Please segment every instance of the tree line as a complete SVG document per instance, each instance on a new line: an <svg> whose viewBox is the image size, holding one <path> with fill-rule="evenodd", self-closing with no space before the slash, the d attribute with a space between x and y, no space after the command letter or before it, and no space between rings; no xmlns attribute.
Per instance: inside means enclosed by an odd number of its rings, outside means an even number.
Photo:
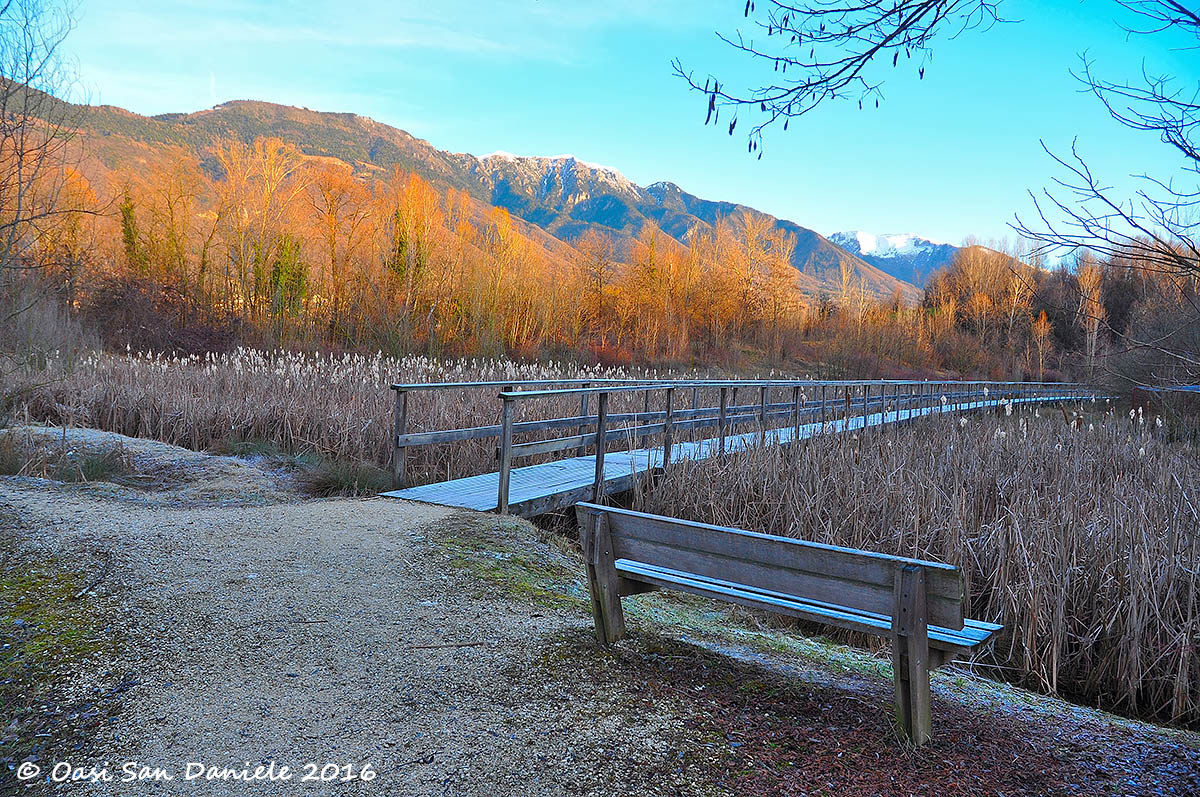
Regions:
<svg viewBox="0 0 1200 797"><path fill-rule="evenodd" d="M759 213L743 212L692 232L683 244L649 224L632 242L589 230L567 246L497 208L399 169L366 175L335 159L307 156L283 139L260 138L251 143L224 141L200 156L179 148L131 170L119 170L90 180L75 166L46 171L61 210L45 222L27 253L66 310L83 318L112 345L195 351L246 343L297 348L353 349L446 356L568 356L614 363L744 365L749 362L823 369L825 373L900 375L937 371L1008 378L1057 377L1092 368L1137 317L1152 315L1148 279L1115 261L1082 255L1078 267L1049 270L997 249L966 245L950 267L930 278L920 304L873 298L847 266L837 288L817 296L804 293L791 259L796 242Z"/></svg>

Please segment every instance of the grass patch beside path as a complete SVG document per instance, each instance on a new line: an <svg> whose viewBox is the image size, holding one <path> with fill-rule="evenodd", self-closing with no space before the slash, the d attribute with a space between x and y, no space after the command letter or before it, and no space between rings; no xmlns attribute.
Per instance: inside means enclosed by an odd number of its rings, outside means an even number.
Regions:
<svg viewBox="0 0 1200 797"><path fill-rule="evenodd" d="M105 688L98 673L109 669L116 656L116 638L107 623L100 599L83 592L90 584L91 574L76 572L51 557L23 550L14 530L17 519L13 513L0 509L0 770L23 760L44 761L50 757L84 750L92 733L116 709L111 699L128 687Z"/></svg>
<svg viewBox="0 0 1200 797"><path fill-rule="evenodd" d="M129 455L119 443L99 450L78 448L20 438L18 434L10 431L0 431L0 475L14 475L49 478L63 483L87 483L99 481L122 483L133 473Z"/></svg>
<svg viewBox="0 0 1200 797"><path fill-rule="evenodd" d="M544 605L567 607L589 611L590 602L580 583L580 573L561 539L540 531L522 519L461 512L441 521L431 532L431 541L445 552L451 565L476 577L477 597L484 597L483 592L489 585L512 597L531 600ZM529 545L531 538L546 543L546 547Z"/></svg>
<svg viewBox="0 0 1200 797"><path fill-rule="evenodd" d="M393 489L391 472L371 462L343 459L323 455L311 450L292 452L285 451L274 441L229 437L213 447L212 452L253 461L262 461L270 467L283 469L294 474L297 486L306 494L316 497L353 496L375 495Z"/></svg>

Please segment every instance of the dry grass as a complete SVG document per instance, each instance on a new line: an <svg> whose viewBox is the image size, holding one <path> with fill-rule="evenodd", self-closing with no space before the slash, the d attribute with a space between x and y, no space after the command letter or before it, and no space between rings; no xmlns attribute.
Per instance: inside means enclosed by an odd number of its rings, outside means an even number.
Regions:
<svg viewBox="0 0 1200 797"><path fill-rule="evenodd" d="M1200 458L1195 447L1170 441L1151 420L1094 412L1080 429L1070 428L1056 411L1042 410L1040 417L973 417L963 426L947 418L859 438L817 438L794 452L780 449L753 450L721 460L680 463L637 502L647 511L859 548L946 561L965 568L971 616L1004 623L1006 631L983 663L987 672L1043 690L1130 713L1196 725L1200 720Z"/></svg>
<svg viewBox="0 0 1200 797"><path fill-rule="evenodd" d="M502 360L469 360L443 362L415 356L397 359L380 356L271 353L242 349L230 354L198 356L92 354L76 360L50 358L30 382L40 385L26 396L22 412L32 420L97 428L130 436L155 439L195 450L250 451L261 445L285 453L316 452L326 459L385 467L390 462L394 401L390 383L481 381L571 378L623 378L631 375L621 370L554 363L531 364ZM409 432L499 423L497 388L462 391L412 393L409 403ZM452 445L410 449L410 471L417 479L452 478L494 469L495 439ZM560 407L534 406L521 408L530 418L577 413L577 398Z"/></svg>
<svg viewBox="0 0 1200 797"><path fill-rule="evenodd" d="M9 475L48 478L62 482L120 481L133 472L128 453L118 444L99 450L78 450L63 445L51 444L9 431L1 431L0 436L0 475Z"/></svg>

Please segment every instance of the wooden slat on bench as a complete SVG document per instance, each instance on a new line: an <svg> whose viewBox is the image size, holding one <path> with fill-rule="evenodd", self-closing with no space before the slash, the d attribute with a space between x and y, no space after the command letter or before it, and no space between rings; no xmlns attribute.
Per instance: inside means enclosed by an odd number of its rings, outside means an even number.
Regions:
<svg viewBox="0 0 1200 797"><path fill-rule="evenodd" d="M891 632L891 619L889 615L854 610L813 600L800 599L794 596L715 578L709 578L625 559L618 559L615 564L616 572L623 577L755 608L767 608L780 613L851 630L887 637ZM932 625L928 628L930 644L940 649L958 652L966 651L986 640L1000 626L969 620L967 626L960 631Z"/></svg>
<svg viewBox="0 0 1200 797"><path fill-rule="evenodd" d="M930 624L956 630L963 628L961 576L954 566L844 548L711 525L670 519L607 507L615 556L636 562L682 570L710 578L725 577L739 584L781 594L802 596L818 601L890 617L896 568L909 563L926 569Z"/></svg>

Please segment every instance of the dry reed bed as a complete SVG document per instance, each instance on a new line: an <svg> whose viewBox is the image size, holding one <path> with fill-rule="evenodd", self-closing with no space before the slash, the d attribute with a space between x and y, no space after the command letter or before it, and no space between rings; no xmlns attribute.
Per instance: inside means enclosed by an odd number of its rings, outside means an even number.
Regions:
<svg viewBox="0 0 1200 797"><path fill-rule="evenodd" d="M32 420L85 426L168 442L195 450L227 450L232 442L266 443L284 452L315 451L332 458L385 465L390 461L394 400L389 384L399 383L606 378L630 378L630 373L617 369L552 363L538 364L498 360L438 361L416 356L402 358L278 353L241 349L231 353L200 356L90 354L77 360L51 359L33 380L41 385L27 397L25 411ZM499 402L496 388L411 393L408 431L422 431L499 423ZM494 469L495 439L410 449L412 473L419 478L451 478ZM529 418L576 414L578 398L522 402L521 414Z"/></svg>
<svg viewBox="0 0 1200 797"><path fill-rule="evenodd" d="M776 448L751 450L725 459L679 463L637 501L647 511L888 553L942 560L965 568L971 616L1004 623L1006 631L981 664L1000 677L1128 713L1196 725L1200 722L1200 594L1200 456L1194 447L1161 441L1155 421L1097 412L1083 428L1070 428L1056 411L1043 409L1038 416L938 419L867 436L818 438L793 451Z"/></svg>

